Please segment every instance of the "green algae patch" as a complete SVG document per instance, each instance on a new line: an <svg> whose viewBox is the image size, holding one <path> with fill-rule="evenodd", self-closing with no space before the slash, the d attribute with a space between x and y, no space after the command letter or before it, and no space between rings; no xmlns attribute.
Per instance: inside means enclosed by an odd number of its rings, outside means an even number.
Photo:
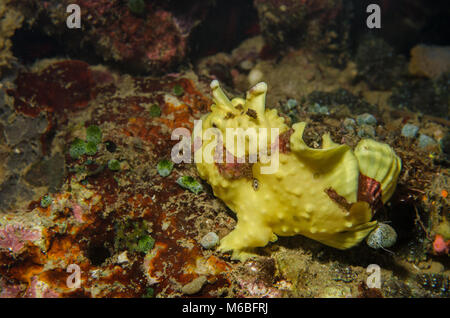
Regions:
<svg viewBox="0 0 450 318"><path fill-rule="evenodd" d="M138 244L136 250L139 252L146 253L152 249L153 249L155 242L154 238L153 238L150 236L143 236L138 242Z"/></svg>
<svg viewBox="0 0 450 318"><path fill-rule="evenodd" d="M42 197L40 204L42 208L46 208L52 204L53 200L53 199L50 195L46 195Z"/></svg>
<svg viewBox="0 0 450 318"><path fill-rule="evenodd" d="M115 159L112 159L108 161L108 168L112 171L119 171L120 169L120 163L119 161Z"/></svg>
<svg viewBox="0 0 450 318"><path fill-rule="evenodd" d="M203 188L201 184L191 176L183 176L179 178L178 178L176 182L183 188L188 190L196 194L198 194L203 191Z"/></svg>
<svg viewBox="0 0 450 318"><path fill-rule="evenodd" d="M115 226L116 230L114 242L114 249L117 251L121 251L125 250L131 253L146 253L153 249L155 242L154 238L151 237L148 232L148 223L145 221L140 221L126 220L128 221L118 223L117 222Z"/></svg>
<svg viewBox="0 0 450 318"><path fill-rule="evenodd" d="M86 130L86 141L91 143L98 144L101 142L102 138L102 134L101 130L98 126L94 125L90 125Z"/></svg>
<svg viewBox="0 0 450 318"><path fill-rule="evenodd" d="M173 94L178 97L182 96L184 93L184 89L181 85L177 84L173 87Z"/></svg>
<svg viewBox="0 0 450 318"><path fill-rule="evenodd" d="M150 108L149 112L151 117L160 117L161 113L161 109L160 108L157 104L153 104Z"/></svg>
<svg viewBox="0 0 450 318"><path fill-rule="evenodd" d="M153 288L149 287L145 290L147 291L142 295L142 298L154 298L155 294L155 292Z"/></svg>
<svg viewBox="0 0 450 318"><path fill-rule="evenodd" d="M173 162L165 159L164 159L160 161L157 166L157 170L160 176L164 177L169 176L173 169Z"/></svg>
<svg viewBox="0 0 450 318"><path fill-rule="evenodd" d="M86 153L86 142L78 138L76 138L72 143L69 150L69 153L72 159L77 159Z"/></svg>
<svg viewBox="0 0 450 318"><path fill-rule="evenodd" d="M77 159L86 154L90 156L95 155L98 151L98 145L102 139L102 133L99 127L95 125L90 125L86 130L86 140L84 140L77 138L73 141L69 149L69 153L72 159Z"/></svg>
<svg viewBox="0 0 450 318"><path fill-rule="evenodd" d="M86 154L92 156L96 154L98 150L98 147L96 143L91 142L87 142L85 146Z"/></svg>
<svg viewBox="0 0 450 318"><path fill-rule="evenodd" d="M133 14L138 15L143 15L145 12L146 7L145 2L144 0L129 0L127 4L129 9Z"/></svg>

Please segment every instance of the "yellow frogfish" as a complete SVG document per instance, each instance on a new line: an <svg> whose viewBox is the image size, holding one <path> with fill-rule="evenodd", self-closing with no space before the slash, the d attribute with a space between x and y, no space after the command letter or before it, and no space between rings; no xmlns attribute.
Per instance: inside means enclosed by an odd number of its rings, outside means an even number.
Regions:
<svg viewBox="0 0 450 318"><path fill-rule="evenodd" d="M237 223L233 231L220 240L219 251L232 251L234 259L244 259L250 256L253 248L262 247L282 236L302 235L338 249L348 249L360 243L377 225L377 221L372 221L374 211L391 198L395 189L401 168L401 160L389 145L369 139L362 139L353 151L348 145L333 143L329 133L323 135L321 149L310 148L302 138L306 123L301 122L289 127L274 109L265 109L267 85L263 82L256 85L247 92L246 97L229 100L220 87L217 80L211 82L212 95L214 103L211 107L211 112L203 116L196 130L201 129L201 143L195 142L194 151L196 165L199 175L211 185L215 196L221 199L237 216Z"/></svg>

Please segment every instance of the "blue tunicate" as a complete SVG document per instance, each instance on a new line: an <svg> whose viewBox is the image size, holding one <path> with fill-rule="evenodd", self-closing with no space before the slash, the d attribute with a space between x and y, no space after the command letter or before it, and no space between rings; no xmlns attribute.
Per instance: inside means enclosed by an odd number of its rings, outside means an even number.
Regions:
<svg viewBox="0 0 450 318"><path fill-rule="evenodd" d="M402 129L401 134L403 136L409 138L415 138L418 132L419 129L420 128L412 124L405 124Z"/></svg>
<svg viewBox="0 0 450 318"><path fill-rule="evenodd" d="M368 113L363 113L365 114L358 115L356 119L357 124L361 126L364 125L376 125L377 121L375 117L372 115Z"/></svg>
<svg viewBox="0 0 450 318"><path fill-rule="evenodd" d="M419 136L418 143L419 148L426 148L437 145L436 144L436 141L432 138L424 134L422 134Z"/></svg>

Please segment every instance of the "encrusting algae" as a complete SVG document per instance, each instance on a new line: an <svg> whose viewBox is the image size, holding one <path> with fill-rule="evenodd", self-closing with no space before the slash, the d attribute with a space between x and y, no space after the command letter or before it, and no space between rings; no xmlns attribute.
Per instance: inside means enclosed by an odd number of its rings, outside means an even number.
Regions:
<svg viewBox="0 0 450 318"><path fill-rule="evenodd" d="M334 143L329 134L324 134L321 150L308 147L302 137L306 122L295 123L290 130L275 109L265 109L266 84L261 82L248 91L246 99L235 98L230 101L215 80L211 85L214 102L209 113L202 118L202 131L212 128L219 133L215 138L204 133L202 145L195 152L197 168L200 176L210 184L216 196L223 200L228 207L237 214L238 221L234 230L220 241L219 251L233 251L233 258L242 260L252 255L251 248L262 247L282 236L302 235L338 249L348 249L360 243L377 225L377 221L371 221L374 211L393 195L401 168L401 161L389 145L369 139L361 140L354 151L347 145ZM245 132L245 142L235 143L233 138L227 139L227 128L242 128ZM225 153L239 162L229 163L211 162L208 157L225 157ZM252 137L258 138L257 147L252 146Z"/></svg>

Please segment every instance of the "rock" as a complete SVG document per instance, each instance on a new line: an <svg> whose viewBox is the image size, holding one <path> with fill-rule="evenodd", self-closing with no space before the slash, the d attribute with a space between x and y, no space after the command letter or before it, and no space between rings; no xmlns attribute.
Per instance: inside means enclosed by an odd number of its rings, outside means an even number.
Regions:
<svg viewBox="0 0 450 318"><path fill-rule="evenodd" d="M117 263L120 264L128 263L129 261L128 257L127 256L127 251L126 251L122 252L122 253L118 255L117 259Z"/></svg>
<svg viewBox="0 0 450 318"><path fill-rule="evenodd" d="M56 191L62 183L64 175L64 159L62 155L56 155L50 158L42 160L32 165L29 171L25 175L24 177L27 182L34 186L48 186L50 192Z"/></svg>
<svg viewBox="0 0 450 318"><path fill-rule="evenodd" d="M365 125L364 123L358 130L357 135L361 138L373 138L376 136L376 132L374 127L370 125Z"/></svg>
<svg viewBox="0 0 450 318"><path fill-rule="evenodd" d="M15 33L15 31L21 27L24 17L20 12L13 7L15 1L4 0L0 2L0 10L1 14L0 23L0 67L0 78L4 76L6 72L5 71L11 68L14 63L15 58L12 51L13 44L11 39Z"/></svg>
<svg viewBox="0 0 450 318"><path fill-rule="evenodd" d="M429 46L421 44L411 49L411 59L409 65L409 71L412 75L423 76L430 78L437 78L442 74L450 71L450 46L443 47L437 46Z"/></svg>
<svg viewBox="0 0 450 318"><path fill-rule="evenodd" d="M401 134L403 137L410 138L415 138L419 130L419 127L416 126L411 124L405 124L402 129Z"/></svg>
<svg viewBox="0 0 450 318"><path fill-rule="evenodd" d="M20 143L20 144L13 148L13 150L8 159L7 166L10 171L19 172L25 168L29 165L33 163L39 158L40 152L39 146L34 143L24 141Z"/></svg>
<svg viewBox="0 0 450 318"><path fill-rule="evenodd" d="M359 126L366 125L376 125L377 121L375 117L372 115L368 113L365 113L358 116L357 115L356 122L357 122Z"/></svg>
<svg viewBox="0 0 450 318"><path fill-rule="evenodd" d="M216 246L219 242L219 238L217 234L213 232L209 232L200 240L200 244L206 249L210 249Z"/></svg>
<svg viewBox="0 0 450 318"><path fill-rule="evenodd" d="M422 134L419 136L418 143L419 148L424 149L433 147L437 145L437 143L433 138L428 136L429 135Z"/></svg>
<svg viewBox="0 0 450 318"><path fill-rule="evenodd" d="M350 118L346 118L343 123L343 125L344 129L348 132L353 132L355 131L355 127L356 123L354 119Z"/></svg>
<svg viewBox="0 0 450 318"><path fill-rule="evenodd" d="M445 266L441 263L436 261L432 261L430 265L429 272L434 273L440 273L445 271Z"/></svg>
<svg viewBox="0 0 450 318"><path fill-rule="evenodd" d="M0 89L0 122L4 122L8 120L8 118L12 113L13 112L12 108L8 106L5 102L5 91L2 89Z"/></svg>
<svg viewBox="0 0 450 318"><path fill-rule="evenodd" d="M192 295L198 293L202 288L207 281L207 280L206 276L199 276L189 283L183 286L181 291L182 291L183 294L188 295Z"/></svg>
<svg viewBox="0 0 450 318"><path fill-rule="evenodd" d="M8 145L16 145L23 141L28 141L33 138L41 135L47 129L48 123L47 119L43 115L36 118L32 118L19 115L14 118L14 120L10 123L4 123L4 132Z"/></svg>
<svg viewBox="0 0 450 318"><path fill-rule="evenodd" d="M0 210L6 210L10 208L15 207L16 203L21 202L19 201L26 202L33 198L34 192L19 180L18 176L12 176L7 179L4 183L0 185Z"/></svg>
<svg viewBox="0 0 450 318"><path fill-rule="evenodd" d="M388 248L392 246L396 243L397 239L397 234L395 230L389 225L384 223L379 223L377 227L369 234L366 240L368 246L374 249L384 248Z"/></svg>

